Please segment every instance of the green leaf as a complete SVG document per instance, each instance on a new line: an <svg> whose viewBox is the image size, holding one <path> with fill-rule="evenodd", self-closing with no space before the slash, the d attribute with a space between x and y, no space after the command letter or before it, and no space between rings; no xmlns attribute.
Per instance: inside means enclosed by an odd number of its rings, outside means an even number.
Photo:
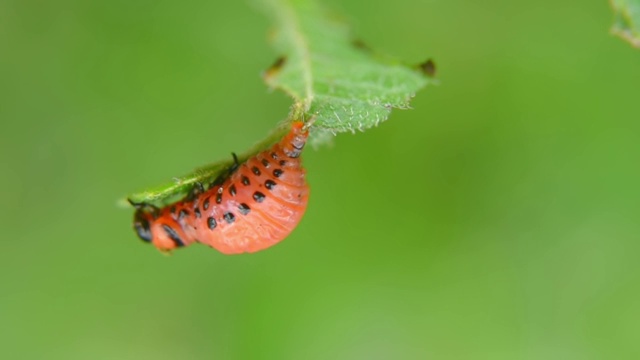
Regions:
<svg viewBox="0 0 640 360"><path fill-rule="evenodd" d="M234 165L234 161L231 153L227 160L223 160L197 169L187 175L175 178L170 182L161 185L147 190L132 194L126 199L118 201L119 205L124 207L128 206L130 202L151 204L160 207L176 202L186 195L193 188L196 183L201 183L205 186L214 181L219 175L223 174ZM288 121L279 125L270 135L247 151L242 154L238 155L239 164L243 162L265 148L278 141L288 130Z"/></svg>
<svg viewBox="0 0 640 360"><path fill-rule="evenodd" d="M629 42L633 46L640 49L640 0L610 0L614 11L614 24L611 30L612 33L619 36Z"/></svg>
<svg viewBox="0 0 640 360"><path fill-rule="evenodd" d="M271 87L283 90L295 100L291 115L295 118L315 118L314 128L327 130L333 133L368 129L387 119L392 108L407 109L415 92L425 86L430 80L428 75L418 67L409 67L399 62L377 56L365 47L355 45L346 25L332 18L313 0L261 0L276 24L275 48L285 57L265 73L265 80Z"/></svg>
<svg viewBox="0 0 640 360"><path fill-rule="evenodd" d="M334 134L342 132L368 129L387 119L392 108L407 109L415 92L429 83L434 71L433 62L428 61L419 66L409 67L397 61L377 55L363 45L353 41L345 24L330 18L313 0L260 0L273 19L277 29L273 45L283 55L264 75L265 80L271 87L283 90L294 98L294 102L288 120L279 126L264 140L240 156L238 161L242 162L279 140L287 131L289 122L300 119L314 121L310 141L316 144L329 141ZM209 184L233 165L232 156L226 160L214 163L160 186L130 195L128 199L134 203L145 203L162 207L183 198L193 187L195 183Z"/></svg>

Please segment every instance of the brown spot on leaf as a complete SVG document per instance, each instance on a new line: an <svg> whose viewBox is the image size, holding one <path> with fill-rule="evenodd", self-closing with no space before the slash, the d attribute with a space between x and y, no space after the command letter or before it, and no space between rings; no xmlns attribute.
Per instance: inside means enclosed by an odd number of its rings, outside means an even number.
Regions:
<svg viewBox="0 0 640 360"><path fill-rule="evenodd" d="M284 65L286 62L286 57L282 56L278 58L277 58L275 62L263 73L263 78L266 80L276 75Z"/></svg>
<svg viewBox="0 0 640 360"><path fill-rule="evenodd" d="M436 73L436 67L435 63L432 59L428 59L428 60L422 63L418 66L421 71L426 75L430 77L434 77Z"/></svg>

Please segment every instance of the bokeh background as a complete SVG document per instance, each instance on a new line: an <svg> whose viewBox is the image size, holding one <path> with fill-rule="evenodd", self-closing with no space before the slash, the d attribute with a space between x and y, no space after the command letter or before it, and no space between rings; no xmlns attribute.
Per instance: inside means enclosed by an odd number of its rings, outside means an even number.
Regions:
<svg viewBox="0 0 640 360"><path fill-rule="evenodd" d="M259 75L277 56L267 43L269 23L255 6L242 2L192 1L37 1L5 0L0 3L0 234L0 358L9 359L640 359L640 190L640 142L640 52L607 32L613 19L607 1L552 0L530 1L324 1L351 22L357 35L378 50L415 63L434 57L441 85L419 92L410 111L394 111L389 121L366 133L339 136L332 147L305 151L305 162L312 191L308 212L296 231L280 245L258 254L228 257L198 245L166 257L139 241L131 230L132 211L115 206L121 196L156 184L251 146L287 115L290 100L283 94L268 92Z"/></svg>

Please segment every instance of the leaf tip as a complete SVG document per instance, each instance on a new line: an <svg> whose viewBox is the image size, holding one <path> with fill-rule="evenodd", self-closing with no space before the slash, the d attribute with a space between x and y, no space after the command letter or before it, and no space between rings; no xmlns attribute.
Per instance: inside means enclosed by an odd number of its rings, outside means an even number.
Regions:
<svg viewBox="0 0 640 360"><path fill-rule="evenodd" d="M284 56L279 56L274 62L268 69L264 71L262 75L263 79L267 82L279 73L283 66L285 65L286 61L286 57Z"/></svg>
<svg viewBox="0 0 640 360"><path fill-rule="evenodd" d="M435 77L436 73L436 66L435 62L431 59L429 59L424 62L423 62L418 65L418 69L425 75L431 78Z"/></svg>
<svg viewBox="0 0 640 360"><path fill-rule="evenodd" d="M134 207L135 207L135 205L133 201L129 198L121 198L116 201L116 207L123 209Z"/></svg>

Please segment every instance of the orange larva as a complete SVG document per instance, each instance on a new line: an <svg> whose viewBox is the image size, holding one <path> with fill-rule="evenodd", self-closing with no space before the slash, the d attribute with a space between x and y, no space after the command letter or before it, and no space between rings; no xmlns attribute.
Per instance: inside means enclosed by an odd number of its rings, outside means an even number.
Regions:
<svg viewBox="0 0 640 360"><path fill-rule="evenodd" d="M141 239L152 244L162 251L167 251L199 242L212 247L225 254L250 253L262 250L278 243L290 234L300 221L307 207L309 189L305 180L305 172L301 165L300 156L309 133L300 120L292 124L290 132L278 143L244 162L233 167L225 178L215 182L206 190L201 184L197 184L189 195L177 203L160 209L146 204L134 204L137 208L134 217L134 228Z"/></svg>

